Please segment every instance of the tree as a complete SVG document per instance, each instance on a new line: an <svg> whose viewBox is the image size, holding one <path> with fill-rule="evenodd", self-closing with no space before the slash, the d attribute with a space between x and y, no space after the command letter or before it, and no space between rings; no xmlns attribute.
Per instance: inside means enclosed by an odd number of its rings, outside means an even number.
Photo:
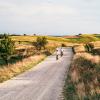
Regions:
<svg viewBox="0 0 100 100"><path fill-rule="evenodd" d="M45 46L48 42L46 37L42 37L42 46L45 50Z"/></svg>
<svg viewBox="0 0 100 100"><path fill-rule="evenodd" d="M0 39L2 39L3 38L3 34L0 34Z"/></svg>
<svg viewBox="0 0 100 100"><path fill-rule="evenodd" d="M0 55L2 59L6 62L7 65L8 63L8 61L13 53L14 53L15 48L14 43L11 39L11 37L10 39L8 35L4 35L3 39L0 41Z"/></svg>
<svg viewBox="0 0 100 100"><path fill-rule="evenodd" d="M26 36L26 34L23 35Z"/></svg>
<svg viewBox="0 0 100 100"><path fill-rule="evenodd" d="M37 37L36 42L33 42L33 44L36 48L37 50L41 50L43 46L44 50L45 48L45 46L48 42L46 37Z"/></svg>

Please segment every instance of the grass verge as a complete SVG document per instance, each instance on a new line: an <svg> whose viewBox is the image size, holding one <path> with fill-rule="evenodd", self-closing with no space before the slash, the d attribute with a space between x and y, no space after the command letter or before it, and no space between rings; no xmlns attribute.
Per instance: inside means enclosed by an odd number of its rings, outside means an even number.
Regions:
<svg viewBox="0 0 100 100"><path fill-rule="evenodd" d="M65 82L64 91L64 100L100 100L100 58L96 56L94 56L88 53L77 53L79 54L75 54L70 68L68 73L67 78Z"/></svg>
<svg viewBox="0 0 100 100"><path fill-rule="evenodd" d="M34 55L36 56L32 56L28 58L21 60L23 61L16 62L18 63L11 65L13 64L6 66L5 66L1 68L0 69L0 83L1 83L9 79L11 79L11 78L16 76L28 70L36 65L42 61L46 58L46 55Z"/></svg>

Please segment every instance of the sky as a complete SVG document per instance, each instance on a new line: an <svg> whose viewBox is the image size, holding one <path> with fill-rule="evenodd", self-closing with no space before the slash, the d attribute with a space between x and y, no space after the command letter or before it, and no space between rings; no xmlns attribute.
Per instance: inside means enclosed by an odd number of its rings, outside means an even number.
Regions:
<svg viewBox="0 0 100 100"><path fill-rule="evenodd" d="M30 34L34 34L34 33L38 34L49 35L70 35L82 33L100 33L100 0L0 0L0 33L11 33L24 34L22 33Z"/></svg>

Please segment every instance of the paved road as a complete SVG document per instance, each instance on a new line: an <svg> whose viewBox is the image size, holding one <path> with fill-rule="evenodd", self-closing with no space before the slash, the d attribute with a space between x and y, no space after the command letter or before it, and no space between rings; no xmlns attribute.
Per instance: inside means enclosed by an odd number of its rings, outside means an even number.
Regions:
<svg viewBox="0 0 100 100"><path fill-rule="evenodd" d="M64 56L57 61L55 59L55 55L50 56L43 61L43 62L39 64L34 68L12 79L1 84L0 85L0 100L60 100L60 98L62 90L64 83L64 78L66 71L67 71L71 61L72 57L72 50L71 48L68 48L64 49Z"/></svg>

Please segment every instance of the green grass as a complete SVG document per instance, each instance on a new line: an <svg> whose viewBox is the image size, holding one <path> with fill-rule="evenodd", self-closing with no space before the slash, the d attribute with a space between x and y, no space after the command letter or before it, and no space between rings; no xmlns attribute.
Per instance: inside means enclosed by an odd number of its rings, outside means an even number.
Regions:
<svg viewBox="0 0 100 100"><path fill-rule="evenodd" d="M82 34L82 36L81 34L79 38L68 38L60 37L48 36L44 36L46 37L48 41L57 42L65 42L78 43L86 43L94 41L99 41L100 40L100 36L98 33L97 35L95 34L96 35L92 34L93 35L86 34ZM24 43L26 42L27 44L29 42L30 43L36 40L37 36L11 36L12 40L16 42L20 41Z"/></svg>
<svg viewBox="0 0 100 100"><path fill-rule="evenodd" d="M99 39L100 41L100 34L94 34L93 36Z"/></svg>
<svg viewBox="0 0 100 100"><path fill-rule="evenodd" d="M88 35L82 35L78 38L74 38L68 39L69 42L76 43L87 43L95 41L99 41L100 39L100 38L94 37L96 36Z"/></svg>

